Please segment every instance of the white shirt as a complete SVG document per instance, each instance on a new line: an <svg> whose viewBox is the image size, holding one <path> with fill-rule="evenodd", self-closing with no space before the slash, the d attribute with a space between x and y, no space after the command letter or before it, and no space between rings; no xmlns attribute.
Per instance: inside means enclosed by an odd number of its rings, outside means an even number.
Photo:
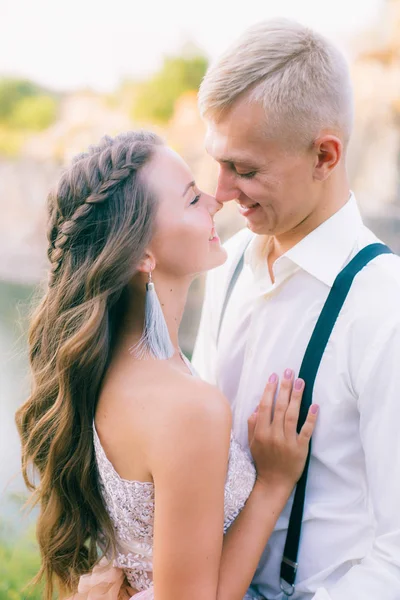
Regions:
<svg viewBox="0 0 400 600"><path fill-rule="evenodd" d="M316 378L313 399L321 407L314 435L299 555L295 600L400 600L400 258L392 254L378 257L357 275L327 346ZM298 374L305 350L319 315L337 274L363 246L379 241L363 224L353 195L344 207L276 261L273 267L275 283L271 281L267 266L267 246L265 237L254 235L245 255L245 264L227 307L217 350L216 336L221 308L232 272L250 235L249 231L243 230L227 243L228 259L226 264L210 273L207 280L205 302L193 362L201 376L220 387L232 404L234 433L243 446L248 448L247 420L259 401L269 375L275 371L281 378L286 367L292 368ZM263 555L253 581L254 590L270 600L281 600L279 574L292 498L280 517Z"/></svg>

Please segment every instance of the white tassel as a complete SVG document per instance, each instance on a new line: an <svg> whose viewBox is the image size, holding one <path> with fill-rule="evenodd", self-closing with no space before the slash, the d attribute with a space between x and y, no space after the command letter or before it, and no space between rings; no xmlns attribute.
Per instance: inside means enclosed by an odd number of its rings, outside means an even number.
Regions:
<svg viewBox="0 0 400 600"><path fill-rule="evenodd" d="M157 295L150 273L149 277L149 281L146 285L145 314L145 322L142 336L138 343L129 350L137 358L142 359L149 355L162 360L171 358L174 354L175 350L170 338L168 329L160 302Z"/></svg>

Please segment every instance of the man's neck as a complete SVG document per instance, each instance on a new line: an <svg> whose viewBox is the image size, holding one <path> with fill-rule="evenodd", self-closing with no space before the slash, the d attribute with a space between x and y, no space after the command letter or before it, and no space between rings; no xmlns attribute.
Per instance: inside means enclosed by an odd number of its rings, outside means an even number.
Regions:
<svg viewBox="0 0 400 600"><path fill-rule="evenodd" d="M273 265L278 258L283 255L296 245L341 209L348 201L350 197L350 191L347 184L341 193L325 199L318 204L318 210L313 211L298 225L293 229L280 235L275 236L271 236L269 248L268 261L268 266L271 279L274 282L273 269Z"/></svg>

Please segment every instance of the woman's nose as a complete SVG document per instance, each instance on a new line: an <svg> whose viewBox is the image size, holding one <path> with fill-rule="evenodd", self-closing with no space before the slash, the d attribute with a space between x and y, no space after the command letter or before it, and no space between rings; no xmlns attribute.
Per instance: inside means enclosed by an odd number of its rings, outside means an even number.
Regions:
<svg viewBox="0 0 400 600"><path fill-rule="evenodd" d="M223 208L223 204L217 200L214 196L208 195L207 198L207 205L210 215L213 216L219 211Z"/></svg>

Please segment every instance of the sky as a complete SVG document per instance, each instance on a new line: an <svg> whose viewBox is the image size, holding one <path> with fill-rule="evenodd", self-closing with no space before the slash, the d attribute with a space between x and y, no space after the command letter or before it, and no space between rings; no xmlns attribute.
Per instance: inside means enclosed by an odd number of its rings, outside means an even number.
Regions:
<svg viewBox="0 0 400 600"><path fill-rule="evenodd" d="M293 18L313 27L332 38L347 52L350 39L373 25L381 13L385 0L333 0L329 2L320 0L65 0L0 0L0 75L14 75L27 77L54 89L66 91L87 86L99 91L112 91L123 78L143 78L158 68L164 55L178 52L186 42L194 42L212 60L218 56L246 27L262 19L279 16Z"/></svg>

